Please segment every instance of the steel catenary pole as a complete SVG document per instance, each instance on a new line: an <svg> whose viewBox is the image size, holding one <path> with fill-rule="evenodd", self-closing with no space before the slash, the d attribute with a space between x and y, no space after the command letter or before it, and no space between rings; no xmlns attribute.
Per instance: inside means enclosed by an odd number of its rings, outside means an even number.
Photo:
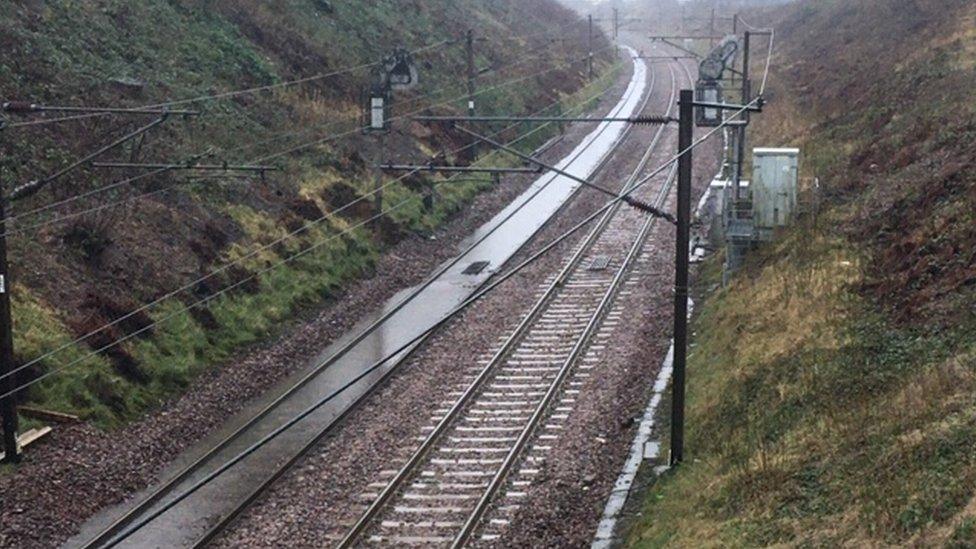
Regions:
<svg viewBox="0 0 976 549"><path fill-rule="evenodd" d="M470 28L466 34L467 83L468 103L468 113L469 117L474 117L476 112L475 103L475 96L476 92L475 85L476 73L474 47L474 31ZM472 161L478 157L478 140L474 139L470 145L469 154Z"/></svg>
<svg viewBox="0 0 976 549"><path fill-rule="evenodd" d="M3 463L16 463L20 461L18 442L18 420L16 402L16 394L8 394L16 388L15 376L6 375L14 369L13 361L14 353L13 347L12 324L10 293L11 285L7 255L7 226L6 221L7 199L4 191L0 185L0 373L5 375L0 386L3 393L8 395L0 400L0 412L2 416L4 455Z"/></svg>
<svg viewBox="0 0 976 549"><path fill-rule="evenodd" d="M680 96L679 137L678 149L680 156L678 165L676 254L675 261L674 340L671 440L670 466L675 466L683 462L685 389L685 377L687 358L687 338L689 279L689 251L691 204L691 192L693 157L691 148L693 139L694 117L694 90L682 90Z"/></svg>
<svg viewBox="0 0 976 549"><path fill-rule="evenodd" d="M746 137L746 126L742 125L737 128L737 150L736 173L734 179L734 199L736 203L736 209L738 206L738 202L742 199L741 182L744 166L745 156L745 150L747 142ZM747 30L744 35L743 61L742 80L741 84L742 90L742 104L747 105L751 99L750 59L751 33Z"/></svg>
<svg viewBox="0 0 976 549"><path fill-rule="evenodd" d="M588 76L589 80L592 80L594 76L593 65L593 40L594 36L593 31L593 17L591 13L588 17Z"/></svg>

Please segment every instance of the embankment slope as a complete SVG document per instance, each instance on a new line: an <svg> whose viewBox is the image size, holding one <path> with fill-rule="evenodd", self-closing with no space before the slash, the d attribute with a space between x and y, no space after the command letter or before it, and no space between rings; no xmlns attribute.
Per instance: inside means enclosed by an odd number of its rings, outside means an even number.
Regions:
<svg viewBox="0 0 976 549"><path fill-rule="evenodd" d="M753 23L775 25L779 41L770 86L770 106L757 122L756 146L802 146L804 177L819 177L825 189L820 213L806 215L776 243L761 249L727 288L718 288L718 258L700 274L700 305L690 359L687 464L650 487L643 510L630 534L634 546L874 546L907 545L971 547L976 541L976 218L976 89L976 6L970 2L914 0L849 2L804 1L753 16Z"/></svg>

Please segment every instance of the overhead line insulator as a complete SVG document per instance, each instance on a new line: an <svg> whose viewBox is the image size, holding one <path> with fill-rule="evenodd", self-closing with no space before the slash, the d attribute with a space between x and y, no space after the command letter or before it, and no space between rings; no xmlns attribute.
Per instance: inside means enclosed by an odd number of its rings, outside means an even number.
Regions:
<svg viewBox="0 0 976 549"><path fill-rule="evenodd" d="M657 125L668 124L676 121L676 119L672 117L662 116L638 116L630 118L630 123L637 125Z"/></svg>
<svg viewBox="0 0 976 549"><path fill-rule="evenodd" d="M630 196L626 196L622 198L625 203L639 210L650 214L650 215L664 219L673 224L677 223L676 219L669 213L659 209L645 202Z"/></svg>
<svg viewBox="0 0 976 549"><path fill-rule="evenodd" d="M15 113L24 113L35 112L38 110L36 104L22 101L11 101L2 103L2 110L6 112Z"/></svg>

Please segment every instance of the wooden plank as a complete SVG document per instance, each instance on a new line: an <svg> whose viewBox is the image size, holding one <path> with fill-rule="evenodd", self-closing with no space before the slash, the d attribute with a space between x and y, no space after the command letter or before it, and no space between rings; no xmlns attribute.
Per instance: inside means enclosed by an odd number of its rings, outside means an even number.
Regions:
<svg viewBox="0 0 976 549"><path fill-rule="evenodd" d="M21 452L29 445L39 440L50 433L53 429L49 426L43 426L45 427L31 429L22 433L18 437L18 446L21 450ZM6 453L0 453L0 460L4 459Z"/></svg>
<svg viewBox="0 0 976 549"><path fill-rule="evenodd" d="M45 421L49 421L59 423L75 423L81 421L78 416L61 412L30 406L18 406L18 412L24 416Z"/></svg>
<svg viewBox="0 0 976 549"><path fill-rule="evenodd" d="M24 448L42 438L51 432L52 428L48 425L43 427L29 430L18 437L18 442L21 448Z"/></svg>

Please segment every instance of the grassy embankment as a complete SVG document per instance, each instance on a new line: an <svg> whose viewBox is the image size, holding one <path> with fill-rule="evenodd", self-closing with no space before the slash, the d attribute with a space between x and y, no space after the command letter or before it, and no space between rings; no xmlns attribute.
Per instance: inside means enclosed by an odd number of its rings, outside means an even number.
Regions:
<svg viewBox="0 0 976 549"><path fill-rule="evenodd" d="M634 547L906 545L969 547L976 545L976 270L973 253L976 200L973 135L976 120L974 7L963 3L880 3L802 2L783 10L777 25L783 38L772 86L774 104L760 121L758 145L796 145L804 148L804 175L821 177L827 189L828 206L817 216L808 215L774 243L757 252L727 288L717 288L719 258L713 258L698 282L701 300L693 328L696 335L689 359L687 464L653 484L628 540ZM880 70L855 70L870 65Z"/></svg>
<svg viewBox="0 0 976 549"><path fill-rule="evenodd" d="M330 298L347 281L370 274L375 259L391 239L378 237L372 226L350 229L370 215L359 209L318 221L329 212L370 190L373 182L360 152L370 141L354 136L349 141L324 141L283 159L284 174L266 182L252 180L182 185L160 198L132 203L128 212L84 217L65 228L59 225L13 241L15 344L22 364L226 262L247 256L238 268L158 306L81 345L73 345L31 369L27 377L70 366L33 388L26 398L33 404L81 415L107 427L127 420L185 388L196 375L248 344L269 336L297 310ZM67 104L149 103L277 82L374 60L397 44L419 44L454 38L444 20L463 15L492 39L479 45L478 66L501 67L513 64L522 47L545 53L534 62L486 76L480 83L479 107L484 113L528 111L562 98L563 109L585 110L618 73L605 55L597 61L602 78L582 87L575 52L547 45L547 39L519 37L538 31L520 4L449 6L450 2L405 9L396 2L361 3L296 1L275 7L247 7L238 2L139 2L104 1L12 10L1 23L12 54L0 67L3 95ZM309 86L197 105L206 115L196 124L181 123L149 141L154 157L179 158L215 145L220 158L242 161L356 127L359 107L351 100L369 76L360 71ZM104 139L99 136L121 126L98 120L77 126L10 135L3 167L5 181L22 180L60 165ZM384 222L388 233L426 232L444 222L491 184L486 178L465 178L465 182L439 185L433 210L422 208L423 186L411 179L385 190L386 207L400 204ZM464 61L463 47L445 46L422 57L422 89L399 99L398 112L441 101L458 109L465 85L455 77ZM403 122L392 142L400 155L413 158L458 146L446 137ZM105 177L85 170L59 184L55 199L106 184ZM108 356L87 357L91 350L164 319ZM203 311L180 312L186 305L256 274L255 280L209 302ZM108 81L121 77L141 79L143 88L132 97ZM548 126L520 144L530 150L557 130ZM553 72L512 85L492 86L547 68ZM124 188L82 206L123 198L132 192ZM305 224L310 227L299 235L254 253ZM112 295L93 306L71 296ZM263 270L305 249L302 257L262 274ZM156 178L138 190L173 184L171 179ZM13 158L32 158L31 164L14 163ZM44 195L31 208L52 200ZM487 163L511 161L485 157Z"/></svg>

